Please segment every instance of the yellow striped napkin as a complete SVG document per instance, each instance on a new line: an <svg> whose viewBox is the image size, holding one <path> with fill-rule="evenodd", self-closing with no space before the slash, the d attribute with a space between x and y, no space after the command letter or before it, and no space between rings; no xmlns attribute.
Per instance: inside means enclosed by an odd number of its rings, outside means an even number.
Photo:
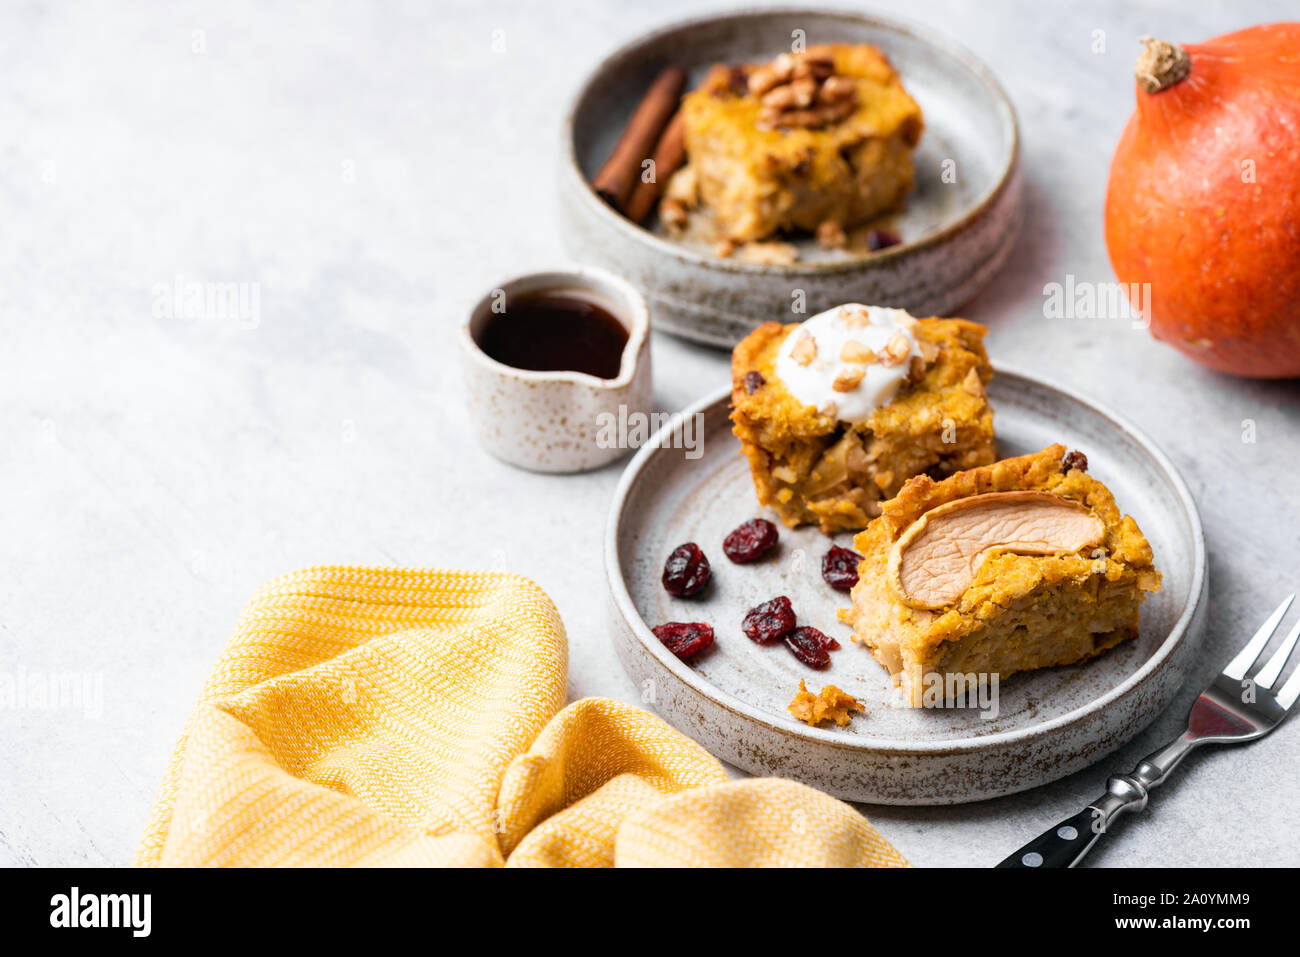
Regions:
<svg viewBox="0 0 1300 957"><path fill-rule="evenodd" d="M653 715L611 699L588 698L564 707L567 650L563 625L551 600L529 580L510 574L321 566L282 577L263 587L248 605L176 747L135 862L140 866L205 865L709 866L800 865L906 866L902 857L852 808L804 785L777 779L730 780L709 753Z"/></svg>

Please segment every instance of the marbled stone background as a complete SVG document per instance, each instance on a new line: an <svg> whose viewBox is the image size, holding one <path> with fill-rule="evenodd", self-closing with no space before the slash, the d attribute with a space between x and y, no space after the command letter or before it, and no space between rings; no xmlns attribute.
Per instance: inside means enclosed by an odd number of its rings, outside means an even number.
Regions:
<svg viewBox="0 0 1300 957"><path fill-rule="evenodd" d="M13 678L78 672L103 692L99 707L0 709L0 864L126 864L196 692L251 592L268 577L312 563L501 566L532 576L555 598L571 633L570 693L638 699L609 645L599 545L618 466L580 477L531 476L495 462L477 447L462 414L453 332L469 299L507 274L562 260L552 187L560 113L580 78L604 53L643 30L702 9L687 1L537 3L466 0L433 4L294 3L22 4L1 10L0 183L0 671ZM1300 389L1293 383L1240 382L1202 370L1123 321L1046 319L1045 283L1112 280L1102 238L1102 200L1110 153L1133 102L1131 64L1143 32L1186 41L1296 14L1290 2L928 2L908 3L907 15L959 39L994 67L1020 112L1029 216L1011 265L964 313L989 325L994 359L1041 372L1124 411L1161 444L1184 472L1202 508L1211 551L1212 623L1199 679L1209 676L1299 578ZM1197 756L1093 862L1106 865L1299 864L1300 726L1287 726L1258 746ZM1029 794L955 809L863 809L914 863L987 865L1097 794L1105 778L1173 735L1196 689L1189 687L1175 709L1106 764ZM659 336L654 343L657 402L676 409L726 380L725 356ZM248 283L249 322L184 317L169 308L175 282Z"/></svg>

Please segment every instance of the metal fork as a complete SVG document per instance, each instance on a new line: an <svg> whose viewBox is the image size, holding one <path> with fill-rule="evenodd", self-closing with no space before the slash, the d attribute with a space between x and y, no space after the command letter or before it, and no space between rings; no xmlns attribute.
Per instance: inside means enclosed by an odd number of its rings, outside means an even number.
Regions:
<svg viewBox="0 0 1300 957"><path fill-rule="evenodd" d="M1243 744L1267 735L1284 719L1300 696L1300 666L1277 692L1272 691L1300 637L1300 622L1293 628L1271 658L1248 679L1246 674L1257 666L1270 639L1296 596L1288 596L1243 648L1200 695L1190 710L1187 731L1174 741L1145 758L1131 774L1110 777L1105 794L1082 811L1041 834L996 866L1004 868L1063 868L1076 866L1122 813L1145 809L1150 791L1165 781L1186 755L1203 744Z"/></svg>

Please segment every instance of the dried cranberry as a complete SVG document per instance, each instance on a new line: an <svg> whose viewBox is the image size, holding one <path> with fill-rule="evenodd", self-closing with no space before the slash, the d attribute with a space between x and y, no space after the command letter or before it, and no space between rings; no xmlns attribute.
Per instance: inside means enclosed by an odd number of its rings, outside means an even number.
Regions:
<svg viewBox="0 0 1300 957"><path fill-rule="evenodd" d="M1088 461L1085 454L1076 450L1070 450L1063 458L1061 465L1062 471L1067 472L1073 469L1086 472L1088 468Z"/></svg>
<svg viewBox="0 0 1300 957"><path fill-rule="evenodd" d="M684 661L688 661L699 653L712 646L714 642L714 633L712 627L706 623L698 622L692 623L670 622L652 628L652 632L675 656Z"/></svg>
<svg viewBox="0 0 1300 957"><path fill-rule="evenodd" d="M745 522L732 531L724 540L723 549L728 558L735 563L743 564L759 560L777 544L778 534L775 524L765 519L757 518Z"/></svg>
<svg viewBox="0 0 1300 957"><path fill-rule="evenodd" d="M751 609L744 618L742 626L745 633L750 639L760 644L771 643L783 637L795 627L796 617L789 598L784 595L762 603Z"/></svg>
<svg viewBox="0 0 1300 957"><path fill-rule="evenodd" d="M843 591L849 591L858 583L858 568L863 556L849 549L833 545L822 559L822 574L825 581L833 588Z"/></svg>
<svg viewBox="0 0 1300 957"><path fill-rule="evenodd" d="M815 669L826 669L830 664L828 642L834 641L815 628L804 626L793 629L784 639L785 643L799 661Z"/></svg>
<svg viewBox="0 0 1300 957"><path fill-rule="evenodd" d="M747 394L752 394L766 384L766 379L762 374L756 371L748 371L743 378L743 384Z"/></svg>
<svg viewBox="0 0 1300 957"><path fill-rule="evenodd" d="M876 251L900 244L903 240L896 233L885 229L870 229L866 237L867 246L870 251Z"/></svg>
<svg viewBox="0 0 1300 957"><path fill-rule="evenodd" d="M710 565L703 551L694 543L687 543L677 547L671 554L665 564L661 580L666 591L677 597L689 597L700 593L709 582L711 574Z"/></svg>
<svg viewBox="0 0 1300 957"><path fill-rule="evenodd" d="M800 629L810 633L815 638L821 642L823 648L829 651L834 650L839 650L840 644L837 640L823 633L818 629L811 627L805 627Z"/></svg>

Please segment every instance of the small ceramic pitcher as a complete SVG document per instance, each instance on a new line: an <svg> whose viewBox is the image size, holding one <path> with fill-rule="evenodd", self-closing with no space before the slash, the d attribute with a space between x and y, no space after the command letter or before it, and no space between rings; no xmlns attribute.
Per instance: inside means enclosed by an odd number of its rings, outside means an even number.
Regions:
<svg viewBox="0 0 1300 957"><path fill-rule="evenodd" d="M619 428L633 415L647 415L652 409L648 308L642 296L627 282L603 270L586 267L570 267L523 275L502 283L478 301L461 327L460 338L470 419L486 450L510 464L539 472L566 473L598 468L623 456L629 447ZM595 297L628 332L617 377L608 380L577 371L537 371L515 368L492 359L480 346L482 332L500 302L542 291L576 290Z"/></svg>

